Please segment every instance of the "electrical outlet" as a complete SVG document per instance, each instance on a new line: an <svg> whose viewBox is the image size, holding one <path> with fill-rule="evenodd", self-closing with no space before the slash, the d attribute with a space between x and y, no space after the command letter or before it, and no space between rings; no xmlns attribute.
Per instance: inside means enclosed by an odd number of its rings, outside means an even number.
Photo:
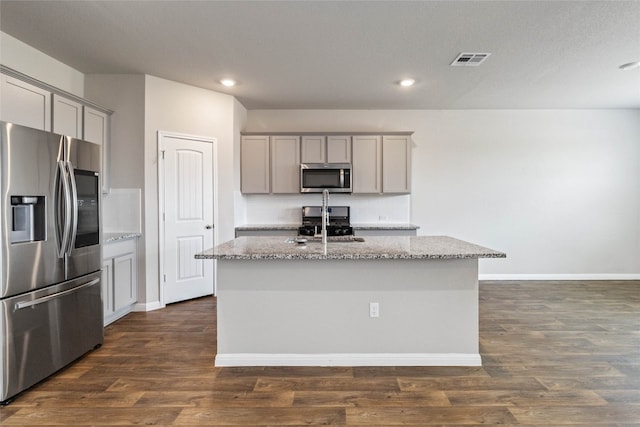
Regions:
<svg viewBox="0 0 640 427"><path fill-rule="evenodd" d="M370 318L378 318L379 316L379 303L375 302L370 302Z"/></svg>

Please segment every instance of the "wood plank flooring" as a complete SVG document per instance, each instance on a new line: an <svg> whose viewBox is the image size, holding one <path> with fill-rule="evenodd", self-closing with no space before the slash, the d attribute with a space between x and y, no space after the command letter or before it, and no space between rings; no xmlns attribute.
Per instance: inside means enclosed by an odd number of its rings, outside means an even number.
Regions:
<svg viewBox="0 0 640 427"><path fill-rule="evenodd" d="M175 304L163 310L146 313L134 313L106 328L104 345L61 372L18 396L12 404L0 409L0 424L5 425L338 425L490 425L495 424L541 426L640 426L640 282L546 282L482 282L480 288L480 341L483 367L477 367L231 368L215 368L212 363L216 349L216 299L211 297Z"/></svg>

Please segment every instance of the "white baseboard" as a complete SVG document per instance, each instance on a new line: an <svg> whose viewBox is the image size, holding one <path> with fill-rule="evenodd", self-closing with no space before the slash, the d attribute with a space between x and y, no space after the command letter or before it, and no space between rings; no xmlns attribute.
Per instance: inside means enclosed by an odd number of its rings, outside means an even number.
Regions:
<svg viewBox="0 0 640 427"><path fill-rule="evenodd" d="M215 359L215 366L220 367L276 366L481 366L482 362L479 354L453 353L431 354L395 354L391 353L377 354L362 353L352 354L271 354L241 353L243 354L218 354Z"/></svg>
<svg viewBox="0 0 640 427"><path fill-rule="evenodd" d="M547 280L555 280L555 281L570 280L640 280L640 274L479 274L479 280L503 281L534 280L544 281Z"/></svg>
<svg viewBox="0 0 640 427"><path fill-rule="evenodd" d="M140 312L145 312L157 310L165 307L165 305L161 304L160 301L152 301L154 302L146 303L136 303L133 309L133 311Z"/></svg>

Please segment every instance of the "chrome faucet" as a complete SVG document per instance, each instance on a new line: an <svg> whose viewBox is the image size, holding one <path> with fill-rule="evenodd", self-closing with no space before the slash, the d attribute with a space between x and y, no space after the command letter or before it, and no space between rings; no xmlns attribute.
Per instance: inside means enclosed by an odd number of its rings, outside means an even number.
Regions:
<svg viewBox="0 0 640 427"><path fill-rule="evenodd" d="M327 227L329 224L329 214L328 210L329 194L329 189L324 189L322 193L322 230L321 234L322 238L322 243L326 245L327 241Z"/></svg>

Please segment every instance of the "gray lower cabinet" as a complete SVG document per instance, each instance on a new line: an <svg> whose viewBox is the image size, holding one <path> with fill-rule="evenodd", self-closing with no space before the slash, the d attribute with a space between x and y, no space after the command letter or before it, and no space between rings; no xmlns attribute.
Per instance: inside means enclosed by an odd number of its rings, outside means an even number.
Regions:
<svg viewBox="0 0 640 427"><path fill-rule="evenodd" d="M235 230L235 237L260 236L275 236L290 237L294 237L298 235L298 229L296 228L287 229L277 228L270 228L266 227L261 229L253 228L249 229L237 228Z"/></svg>
<svg viewBox="0 0 640 427"><path fill-rule="evenodd" d="M137 238L121 240L104 244L103 249L102 292L105 326L131 312L137 300Z"/></svg>
<svg viewBox="0 0 640 427"><path fill-rule="evenodd" d="M380 228L354 229L354 235L358 237L372 236L417 236L417 229L408 229L388 228L384 228Z"/></svg>

